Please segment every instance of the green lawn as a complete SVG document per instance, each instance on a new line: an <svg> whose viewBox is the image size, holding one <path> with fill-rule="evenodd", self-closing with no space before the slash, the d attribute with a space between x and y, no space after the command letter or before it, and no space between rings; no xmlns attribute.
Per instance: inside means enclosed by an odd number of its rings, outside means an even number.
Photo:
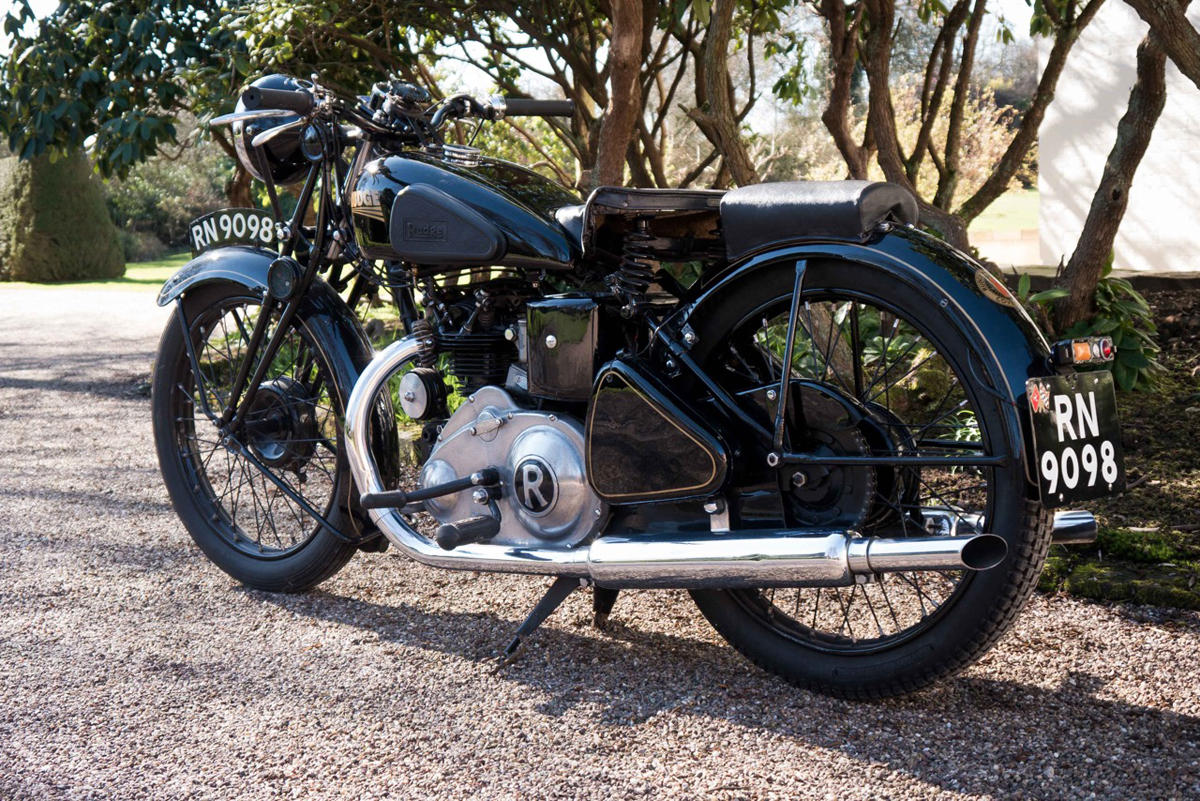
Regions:
<svg viewBox="0 0 1200 801"><path fill-rule="evenodd" d="M8 283L0 283L0 287L11 286L52 289L58 287L131 290L150 292L157 292L168 278L190 260L190 253L183 252L169 256L157 261L126 264L126 274L120 278L95 281L54 283L49 284L16 282Z"/></svg>
<svg viewBox="0 0 1200 801"><path fill-rule="evenodd" d="M1001 196L973 221L968 230L972 233L1023 230L1036 230L1039 225L1038 221L1040 202L1040 195L1036 189L1013 189Z"/></svg>

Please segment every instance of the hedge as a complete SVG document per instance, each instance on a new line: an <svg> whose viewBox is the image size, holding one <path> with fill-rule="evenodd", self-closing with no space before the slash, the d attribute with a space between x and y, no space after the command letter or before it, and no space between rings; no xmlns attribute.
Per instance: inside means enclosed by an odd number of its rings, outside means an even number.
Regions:
<svg viewBox="0 0 1200 801"><path fill-rule="evenodd" d="M124 275L124 260L116 229L108 215L102 189L83 155L51 161L47 155L31 161L21 161L12 157L0 160L0 281L50 282L115 278Z"/></svg>

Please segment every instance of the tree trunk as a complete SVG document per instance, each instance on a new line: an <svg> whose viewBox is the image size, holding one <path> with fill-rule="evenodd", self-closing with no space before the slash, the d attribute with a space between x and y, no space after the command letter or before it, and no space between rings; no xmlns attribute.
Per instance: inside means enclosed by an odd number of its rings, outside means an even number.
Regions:
<svg viewBox="0 0 1200 801"><path fill-rule="evenodd" d="M249 208L254 207L252 191L252 176L240 163L236 165L234 176L225 183L225 191L230 207L239 208Z"/></svg>
<svg viewBox="0 0 1200 801"><path fill-rule="evenodd" d="M1151 28L1164 52L1184 75L1200 88L1200 35L1186 17L1187 3L1180 3L1175 0L1125 0Z"/></svg>
<svg viewBox="0 0 1200 801"><path fill-rule="evenodd" d="M735 112L728 67L728 55L736 4L735 0L715 0L712 7L709 25L703 45L703 68L707 109L693 109L688 113L709 140L720 150L733 181L740 186L758 183L759 177L741 135Z"/></svg>
<svg viewBox="0 0 1200 801"><path fill-rule="evenodd" d="M1128 194L1136 171L1149 145L1154 128L1166 102L1165 68L1166 56L1158 31L1152 29L1137 50L1137 79L1130 95L1127 110L1118 125L1116 140L1107 161L1077 245L1064 272L1064 281L1071 294L1058 300L1055 306L1055 322L1060 331L1092 316L1097 285L1109 255L1128 203Z"/></svg>
<svg viewBox="0 0 1200 801"><path fill-rule="evenodd" d="M950 110L944 157L944 170L940 172L939 181L933 202L934 207L951 210L960 175L962 131L966 105L970 95L975 53L983 20L986 14L986 0L977 0L971 13L967 34L963 40L961 59Z"/></svg>
<svg viewBox="0 0 1200 801"><path fill-rule="evenodd" d="M590 175L592 187L622 184L627 152L634 137L642 107L640 75L643 50L643 6L641 0L611 0L612 35L609 45L610 94L608 104L599 130L595 163Z"/></svg>
<svg viewBox="0 0 1200 801"><path fill-rule="evenodd" d="M251 189L252 183L252 177L238 160L236 150L224 130L217 128L212 128L211 132L214 140L230 159L234 159L235 169L233 177L225 183L224 190L230 207L237 208L249 208L254 206Z"/></svg>
<svg viewBox="0 0 1200 801"><path fill-rule="evenodd" d="M862 0L869 3L867 13L868 33L863 56L863 62L868 78L870 91L868 111L868 125L876 146L876 158L887 180L908 189L919 201L921 224L938 232L948 243L963 251L969 247L966 223L961 218L922 199L909 177L896 126L896 117L890 90L890 64L895 15L894 0Z"/></svg>
<svg viewBox="0 0 1200 801"><path fill-rule="evenodd" d="M967 223L959 216L924 201L918 198L920 224L939 233L945 241L954 247L965 252L970 246Z"/></svg>
<svg viewBox="0 0 1200 801"><path fill-rule="evenodd" d="M845 161L851 178L861 180L866 179L869 162L869 152L854 139L849 114L853 101L853 87L857 56L857 44L865 6L863 2L855 3L852 17L847 14L843 0L821 0L818 11L828 25L830 40L829 54L831 81L829 99L821 118Z"/></svg>

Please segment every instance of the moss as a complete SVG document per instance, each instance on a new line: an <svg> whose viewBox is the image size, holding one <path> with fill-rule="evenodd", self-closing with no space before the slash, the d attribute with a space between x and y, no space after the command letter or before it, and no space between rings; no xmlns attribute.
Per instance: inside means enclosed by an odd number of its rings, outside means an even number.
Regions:
<svg viewBox="0 0 1200 801"><path fill-rule="evenodd" d="M1047 559L1038 583L1038 590L1042 592L1055 592L1060 590L1070 573L1072 559L1067 555L1060 556L1052 553Z"/></svg>
<svg viewBox="0 0 1200 801"><path fill-rule="evenodd" d="M86 160L81 156L52 160L46 155L25 163L13 158L0 160L0 281L48 282L121 277L124 272L124 260L116 229L109 218L101 189Z"/></svg>
<svg viewBox="0 0 1200 801"><path fill-rule="evenodd" d="M1195 547L1187 536L1179 532L1162 530L1138 532L1121 529L1100 529L1094 549L1104 556L1144 564L1153 564L1189 561L1197 556Z"/></svg>
<svg viewBox="0 0 1200 801"><path fill-rule="evenodd" d="M1087 560L1075 565L1061 585L1063 590L1079 597L1109 601L1127 601L1136 603L1192 609L1200 609L1200 593L1197 589L1197 577L1200 573L1194 565L1161 565L1149 567L1127 562L1103 562Z"/></svg>

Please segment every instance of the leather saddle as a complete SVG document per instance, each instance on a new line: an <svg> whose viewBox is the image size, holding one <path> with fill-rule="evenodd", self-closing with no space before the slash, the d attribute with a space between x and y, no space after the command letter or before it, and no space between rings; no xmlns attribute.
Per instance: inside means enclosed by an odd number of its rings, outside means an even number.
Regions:
<svg viewBox="0 0 1200 801"><path fill-rule="evenodd" d="M799 238L825 238L863 240L883 221L915 226L920 212L914 195L894 183L862 181L794 181L752 185L723 192L709 190L639 189L604 187L596 189L584 204L563 207L556 212L557 220L579 244L585 253L589 252L591 230L598 216L617 214L625 216L652 216L718 210L728 258L734 260L759 249Z"/></svg>

